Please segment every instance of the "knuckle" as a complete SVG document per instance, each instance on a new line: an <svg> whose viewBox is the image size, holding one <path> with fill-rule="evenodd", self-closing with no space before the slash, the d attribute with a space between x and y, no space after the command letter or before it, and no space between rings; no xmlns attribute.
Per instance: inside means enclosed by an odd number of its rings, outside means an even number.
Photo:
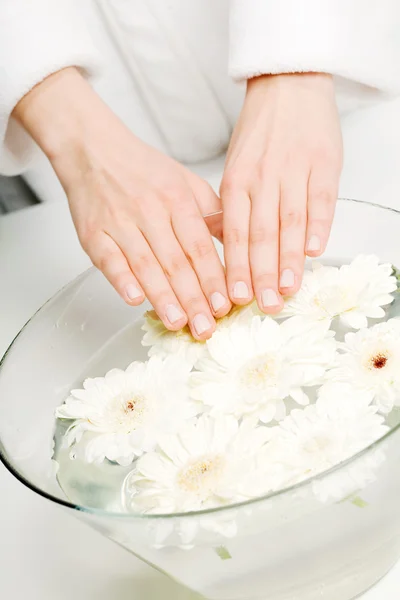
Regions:
<svg viewBox="0 0 400 600"><path fill-rule="evenodd" d="M108 272L115 261L118 257L120 253L116 249L116 251L103 252L98 256L94 256L92 259L94 266L103 272Z"/></svg>
<svg viewBox="0 0 400 600"><path fill-rule="evenodd" d="M336 200L335 195L333 191L325 188L321 188L311 192L311 200L321 206L324 206L328 208L335 204Z"/></svg>
<svg viewBox="0 0 400 600"><path fill-rule="evenodd" d="M303 255L297 251L296 251L292 249L283 249L280 255L280 258L281 266L289 265L293 267L293 265L296 266L302 259L303 261Z"/></svg>
<svg viewBox="0 0 400 600"><path fill-rule="evenodd" d="M248 178L245 171L235 168L231 168L225 172L221 183L220 190L221 194L228 197L233 195L238 189L242 189L246 186L246 182Z"/></svg>
<svg viewBox="0 0 400 600"><path fill-rule="evenodd" d="M172 294L171 291L164 287L159 288L154 290L152 295L149 299L159 314L163 314L166 306L172 304L176 304L177 300Z"/></svg>
<svg viewBox="0 0 400 600"><path fill-rule="evenodd" d="M192 242L187 252L189 257L192 262L197 262L201 260L209 258L214 255L214 247L210 239L197 239Z"/></svg>
<svg viewBox="0 0 400 600"><path fill-rule="evenodd" d="M121 290L124 288L127 281L129 277L129 273L123 272L121 272L112 277L112 281L113 285L117 290Z"/></svg>
<svg viewBox="0 0 400 600"><path fill-rule="evenodd" d="M153 258L150 252L140 252L131 256L129 261L133 272L136 273L140 273L152 268L154 264Z"/></svg>
<svg viewBox="0 0 400 600"><path fill-rule="evenodd" d="M222 292L225 288L225 284L223 280L222 281L217 278L213 277L205 277L201 279L201 283L203 290L205 290L206 294L213 291L218 290Z"/></svg>
<svg viewBox="0 0 400 600"><path fill-rule="evenodd" d="M175 186L170 186L163 190L164 195L168 204L176 210L186 210L190 204L191 195L189 191Z"/></svg>
<svg viewBox="0 0 400 600"><path fill-rule="evenodd" d="M299 228L306 225L306 216L305 211L301 211L292 209L292 210L284 211L281 216L281 224L282 228L286 229L293 228Z"/></svg>
<svg viewBox="0 0 400 600"><path fill-rule="evenodd" d="M92 224L92 225L88 224L84 226L77 226L77 233L82 247L88 255L94 245L98 234L98 229L97 225Z"/></svg>
<svg viewBox="0 0 400 600"><path fill-rule="evenodd" d="M260 273L257 273L254 278L254 284L256 289L261 290L267 288L277 289L278 285L278 276L277 272L273 273L264 272Z"/></svg>
<svg viewBox="0 0 400 600"><path fill-rule="evenodd" d="M272 240L276 240L278 236L278 227L271 224L269 225L257 225L252 227L250 231L250 243L253 245L257 245L269 242Z"/></svg>
<svg viewBox="0 0 400 600"><path fill-rule="evenodd" d="M231 227L225 229L223 233L224 239L224 245L235 246L245 246L248 242L248 236L244 230L237 227Z"/></svg>
<svg viewBox="0 0 400 600"><path fill-rule="evenodd" d="M201 293L197 296L192 294L186 298L182 299L182 303L185 309L189 315L194 315L199 312L208 312L208 306L204 307L204 299Z"/></svg>
<svg viewBox="0 0 400 600"><path fill-rule="evenodd" d="M185 256L182 252L177 252L169 255L164 268L165 273L168 278L173 278L178 273L188 268L188 263Z"/></svg>

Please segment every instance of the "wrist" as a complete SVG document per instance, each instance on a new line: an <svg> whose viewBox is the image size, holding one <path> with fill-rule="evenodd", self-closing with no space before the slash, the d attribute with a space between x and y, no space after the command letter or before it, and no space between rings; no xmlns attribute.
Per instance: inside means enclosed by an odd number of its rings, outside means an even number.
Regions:
<svg viewBox="0 0 400 600"><path fill-rule="evenodd" d="M278 86L284 88L291 88L296 87L309 88L328 92L334 89L333 77L330 73L310 72L302 72L298 73L292 73L270 74L261 75L247 80L247 93L252 93L253 90L268 88L272 86Z"/></svg>
<svg viewBox="0 0 400 600"><path fill-rule="evenodd" d="M13 112L13 117L21 123L54 165L61 157L70 155L80 148L85 137L85 132L97 111L104 110L105 106L78 70L74 67L70 67L51 75L32 89L17 105Z"/></svg>

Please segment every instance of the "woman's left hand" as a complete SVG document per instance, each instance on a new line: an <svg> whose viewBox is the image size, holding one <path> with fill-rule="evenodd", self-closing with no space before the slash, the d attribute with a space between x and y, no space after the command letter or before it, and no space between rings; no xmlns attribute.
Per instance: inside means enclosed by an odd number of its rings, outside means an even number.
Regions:
<svg viewBox="0 0 400 600"><path fill-rule="evenodd" d="M333 81L329 74L298 74L262 76L249 81L244 106L232 137L221 187L221 196L224 214L223 234L228 288L231 300L236 304L247 304L255 294L260 309L266 313L277 313L283 306L283 295L291 295L299 289L303 275L305 256L317 257L323 252L327 243L333 218L342 163L342 143L340 123L336 106Z"/></svg>

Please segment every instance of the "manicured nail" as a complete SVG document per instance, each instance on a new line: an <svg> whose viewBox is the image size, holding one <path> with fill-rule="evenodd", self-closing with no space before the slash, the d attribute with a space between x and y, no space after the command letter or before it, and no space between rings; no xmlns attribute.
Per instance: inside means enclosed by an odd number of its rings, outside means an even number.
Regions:
<svg viewBox="0 0 400 600"><path fill-rule="evenodd" d="M294 272L290 269L286 269L282 272L280 280L280 287L283 288L290 288L294 286L295 282L295 277Z"/></svg>
<svg viewBox="0 0 400 600"><path fill-rule="evenodd" d="M210 299L211 305L214 311L214 312L218 312L226 303L226 298L219 292L214 292L213 294L212 292Z"/></svg>
<svg viewBox="0 0 400 600"><path fill-rule="evenodd" d="M264 307L268 307L279 306L279 302L277 294L273 289L267 289L262 291L261 296L262 303Z"/></svg>
<svg viewBox="0 0 400 600"><path fill-rule="evenodd" d="M183 318L184 318L184 314L182 312L176 305L171 304L166 306L166 310L165 310L167 318L171 325L175 323Z"/></svg>
<svg viewBox="0 0 400 600"><path fill-rule="evenodd" d="M136 285L132 284L128 284L125 289L126 296L127 296L129 300L133 301L138 299L138 298L143 296L142 292L141 291Z"/></svg>
<svg viewBox="0 0 400 600"><path fill-rule="evenodd" d="M248 287L246 283L242 281L240 281L235 283L233 293L234 298L240 299L244 299L249 297L249 291Z"/></svg>
<svg viewBox="0 0 400 600"><path fill-rule="evenodd" d="M316 235L312 235L309 240L307 246L307 251L311 252L318 251L321 249L321 245L319 237Z"/></svg>
<svg viewBox="0 0 400 600"><path fill-rule="evenodd" d="M201 314L197 314L194 318L193 321L193 325L196 331L197 335L201 336L200 335L207 331L211 328L211 325L208 319L205 315Z"/></svg>

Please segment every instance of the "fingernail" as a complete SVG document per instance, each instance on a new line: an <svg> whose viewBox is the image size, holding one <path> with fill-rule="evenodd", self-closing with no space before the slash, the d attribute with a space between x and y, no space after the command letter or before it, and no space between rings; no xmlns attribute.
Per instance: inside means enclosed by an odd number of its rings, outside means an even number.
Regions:
<svg viewBox="0 0 400 600"><path fill-rule="evenodd" d="M197 334L200 335L202 334L211 328L211 325L208 319L205 315L202 314L198 314L194 317L193 321L193 325L195 329Z"/></svg>
<svg viewBox="0 0 400 600"><path fill-rule="evenodd" d="M212 292L210 299L211 305L214 311L215 312L216 312L222 308L226 303L226 298L219 292L214 292L213 294Z"/></svg>
<svg viewBox="0 0 400 600"><path fill-rule="evenodd" d="M295 283L295 279L294 272L290 269L286 269L282 272L280 280L280 287L283 288L289 288L293 287Z"/></svg>
<svg viewBox="0 0 400 600"><path fill-rule="evenodd" d="M176 305L170 304L166 306L166 310L165 310L168 321L172 324L173 324L185 317L184 316L182 312Z"/></svg>
<svg viewBox="0 0 400 600"><path fill-rule="evenodd" d="M307 251L318 251L321 249L321 245L319 237L316 235L312 235L309 240L307 246Z"/></svg>
<svg viewBox="0 0 400 600"><path fill-rule="evenodd" d="M278 306L279 302L278 297L276 293L273 289L267 289L262 291L261 298L263 306L266 307Z"/></svg>
<svg viewBox="0 0 400 600"><path fill-rule="evenodd" d="M136 285L132 284L128 284L125 289L126 296L127 296L129 300L134 301L132 300L136 300L143 295L141 291Z"/></svg>
<svg viewBox="0 0 400 600"><path fill-rule="evenodd" d="M238 299L244 299L249 297L249 291L248 287L246 283L242 281L240 281L235 283L233 292L233 296Z"/></svg>

